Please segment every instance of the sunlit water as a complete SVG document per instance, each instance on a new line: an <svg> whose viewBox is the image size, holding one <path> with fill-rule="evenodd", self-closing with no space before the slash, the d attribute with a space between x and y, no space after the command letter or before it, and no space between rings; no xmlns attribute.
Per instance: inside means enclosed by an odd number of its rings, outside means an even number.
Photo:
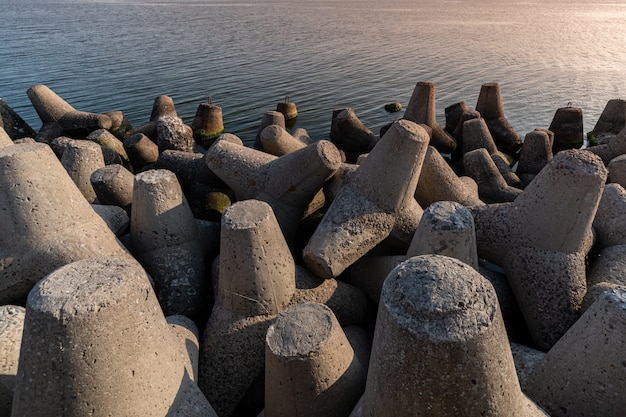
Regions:
<svg viewBox="0 0 626 417"><path fill-rule="evenodd" d="M417 81L435 82L439 121L444 122L444 107L462 101L474 108L482 83L500 82L506 115L522 136L536 127L548 127L557 108L570 104L583 108L585 130L591 130L609 99L626 97L626 1L595 3L538 0L522 2L496 1L330 1L302 0L284 1L240 0L236 1L60 0L0 0L0 96L35 129L42 126L25 93L34 84L45 83L77 109L96 112L122 110L135 126L148 121L154 97L164 94L173 97L179 116L190 123L199 105L212 95L213 103L222 107L226 130L251 143L264 111L271 110L288 95L300 110L296 126L305 128L314 139L328 139L333 108L352 107L363 122L376 133L385 124L403 115L386 113L384 103L397 100L406 105Z"/></svg>

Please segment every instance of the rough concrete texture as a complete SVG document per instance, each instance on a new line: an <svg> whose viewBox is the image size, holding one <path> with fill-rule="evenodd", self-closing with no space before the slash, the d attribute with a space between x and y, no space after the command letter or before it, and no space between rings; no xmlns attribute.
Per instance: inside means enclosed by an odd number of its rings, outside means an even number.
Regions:
<svg viewBox="0 0 626 417"><path fill-rule="evenodd" d="M349 183L345 184L339 194L331 204L327 212L303 251L304 262L318 276L325 278L337 276L376 245L388 238L394 243L408 247L423 211L414 198L416 188L429 139L423 128L408 120L401 120L394 123L368 157L350 177Z"/></svg>
<svg viewBox="0 0 626 417"><path fill-rule="evenodd" d="M622 186L622 187L626 187L626 155L620 155L609 162L608 166L609 174L608 178L608 182L612 183L616 183Z"/></svg>
<svg viewBox="0 0 626 417"><path fill-rule="evenodd" d="M205 302L207 282L204 261L198 238L197 225L174 173L166 170L149 170L135 176L130 228L132 251L155 281L155 289L159 300L166 315L181 314L194 314L203 310Z"/></svg>
<svg viewBox="0 0 626 417"><path fill-rule="evenodd" d="M270 125L263 129L260 136L260 140L264 151L276 156L281 156L303 148L308 145L289 133L282 127L278 125Z"/></svg>
<svg viewBox="0 0 626 417"><path fill-rule="evenodd" d="M215 416L211 406L187 373L180 346L167 324L153 291L147 275L138 263L127 258L93 258L69 264L57 270L38 283L29 296L26 309L23 340L12 411L12 416L48 416L53 415L84 416L88 415L99 416L121 415L130 416Z"/></svg>
<svg viewBox="0 0 626 417"><path fill-rule="evenodd" d="M626 288L626 245L615 245L604 249L598 252L596 256L591 260L591 264L587 273L587 290L581 308L582 312L586 311L601 294L610 289L618 287Z"/></svg>
<svg viewBox="0 0 626 417"><path fill-rule="evenodd" d="M586 148L586 150L597 155L601 158L605 165L609 165L610 161L626 153L626 128L624 128L616 135L611 137L606 143Z"/></svg>
<svg viewBox="0 0 626 417"><path fill-rule="evenodd" d="M260 134L267 126L274 125L280 126L284 129L286 127L285 123L285 119L284 115L280 112L276 111L266 111L263 116L259 127L257 131L253 148L259 150L263 150L262 142L261 144L260 139Z"/></svg>
<svg viewBox="0 0 626 417"><path fill-rule="evenodd" d="M515 343L511 343L511 350L514 360L516 371L522 391L526 393L529 388L529 377L536 368L542 363L545 358L546 353L537 350L521 344Z"/></svg>
<svg viewBox="0 0 626 417"><path fill-rule="evenodd" d="M359 120L353 108L345 108L343 109L337 109L333 111L331 123L330 139L340 150L344 152L348 163L354 163L360 154L369 153L377 143L379 138Z"/></svg>
<svg viewBox="0 0 626 417"><path fill-rule="evenodd" d="M440 416L458 415L523 416L546 415L525 397L520 388L494 289L481 275L468 265L448 257L437 255L412 257L396 267L385 280L379 308L365 393L351 416L404 416L417 415Z"/></svg>
<svg viewBox="0 0 626 417"><path fill-rule="evenodd" d="M295 275L296 285L296 290L291 300L290 305L306 302L311 302L325 304L332 310L339 323L343 326L361 323L365 317L367 306L367 301L365 293L360 289L353 285L343 281L331 278L327 279L322 279L313 274L306 268L296 265L296 271Z"/></svg>
<svg viewBox="0 0 626 417"><path fill-rule="evenodd" d="M131 164L135 171L135 172L139 172L146 166L157 161L159 156L159 152L158 145L146 135L138 132L133 134L126 139L123 143Z"/></svg>
<svg viewBox="0 0 626 417"><path fill-rule="evenodd" d="M91 207L105 222L109 228L115 235L119 237L123 235L128 231L128 227L130 223L130 219L125 210L118 206L110 205L92 204Z"/></svg>
<svg viewBox="0 0 626 417"><path fill-rule="evenodd" d="M157 138L156 142L160 153L166 150L178 150L188 152L193 152L195 144L193 137L193 133L190 127L184 123L182 119L176 116L161 116L157 122Z"/></svg>
<svg viewBox="0 0 626 417"><path fill-rule="evenodd" d="M527 393L532 398L554 417L563 416L574 417L581 416L621 416L626 408L626 366L623 348L626 341L626 288L608 290L597 300L548 352L545 358L530 374Z"/></svg>
<svg viewBox="0 0 626 417"><path fill-rule="evenodd" d="M547 132L539 130L535 130L526 134L521 150L518 165L516 171L518 175L526 174L537 175L553 157L552 148L552 142Z"/></svg>
<svg viewBox="0 0 626 417"><path fill-rule="evenodd" d="M103 255L119 256L126 255L127 251L117 240L106 224L94 211L73 182L48 145L36 143L14 145L0 148L0 259L0 302L8 303L25 298L28 292L37 281L59 267L76 260Z"/></svg>
<svg viewBox="0 0 626 417"><path fill-rule="evenodd" d="M485 120L492 136L499 150L505 153L512 155L516 154L522 146L521 139L519 135L505 117L499 83L484 83L481 87L477 103L475 108Z"/></svg>
<svg viewBox="0 0 626 417"><path fill-rule="evenodd" d="M25 312L24 307L13 305L4 305L0 307L0 416L5 417L9 417L11 414L13 395L16 379L24 324Z"/></svg>
<svg viewBox="0 0 626 417"><path fill-rule="evenodd" d="M490 155L498 152L498 149L495 143L484 119L482 118L476 118L465 121L463 127L463 154L481 148L485 148Z"/></svg>
<svg viewBox="0 0 626 417"><path fill-rule="evenodd" d="M539 349L546 351L556 342L579 317L582 301L586 291L585 270L585 254L581 252L568 253L564 252L547 250L534 247L518 245L507 254L504 260L504 268L534 342Z"/></svg>
<svg viewBox="0 0 626 417"><path fill-rule="evenodd" d="M509 186L488 152L486 148L479 148L463 154L463 163L466 175L475 180L478 185L478 193L481 200L487 203L497 203L514 201L522 192L522 190Z"/></svg>
<svg viewBox="0 0 626 417"><path fill-rule="evenodd" d="M295 292L295 264L277 221L268 203L255 200L246 200L234 204L225 211L222 222L219 274L216 300L201 341L199 373L199 385L220 417L230 416L253 383L264 369L264 340L267 329L278 313L287 308Z"/></svg>
<svg viewBox="0 0 626 417"><path fill-rule="evenodd" d="M626 191L620 184L610 183L604 187L604 191L600 200L596 214L593 220L593 228L596 234L596 239L595 248L599 250L612 246L626 244L626 217L623 215L626 209Z"/></svg>
<svg viewBox="0 0 626 417"><path fill-rule="evenodd" d="M443 201L431 205L425 209L423 215L407 251L407 256L410 257L427 254L437 254L456 258L478 270L478 260L473 216L467 208L455 202Z"/></svg>
<svg viewBox="0 0 626 417"><path fill-rule="evenodd" d="M602 133L619 133L626 125L626 100L622 99L610 99L607 103L595 125L592 131L597 134Z"/></svg>
<svg viewBox="0 0 626 417"><path fill-rule="evenodd" d="M204 156L208 167L234 190L238 200L255 199L264 201L270 204L288 242L292 240L301 219L307 207L326 182L341 165L341 155L335 146L329 141L320 141L288 154L278 157L237 144L226 135L221 135Z"/></svg>
<svg viewBox="0 0 626 417"><path fill-rule="evenodd" d="M458 145L452 135L442 128L436 120L436 108L435 87L433 83L420 81L416 84L404 114L404 118L419 124L424 124L431 128L431 133L430 144L439 151L445 153L452 153Z"/></svg>
<svg viewBox="0 0 626 417"><path fill-rule="evenodd" d="M105 205L115 205L123 208L126 212L130 213L132 202L134 182L134 175L129 170L118 164L111 164L97 169L91 174L90 181L98 202Z"/></svg>
<svg viewBox="0 0 626 417"><path fill-rule="evenodd" d="M465 181L461 180L439 152L434 147L429 146L424 160L415 194L415 198L422 207L427 207L438 201L454 201L469 207L479 207L486 204L479 199L478 190L476 183L472 188ZM474 181L468 177L464 177L472 182Z"/></svg>
<svg viewBox="0 0 626 417"><path fill-rule="evenodd" d="M182 315L166 316L166 320L175 337L173 338L180 343L179 349L185 365L186 372L190 379L197 382L199 355L199 331L195 323L189 317Z"/></svg>
<svg viewBox="0 0 626 417"><path fill-rule="evenodd" d="M0 127L0 147L9 146L13 144L13 142L6 131L5 130L1 125Z"/></svg>
<svg viewBox="0 0 626 417"><path fill-rule="evenodd" d="M343 417L349 415L362 394L365 384L366 371L360 362L333 313L327 306L317 303L300 303L289 308L278 315L275 321L267 330L265 356L265 417Z"/></svg>
<svg viewBox="0 0 626 417"><path fill-rule="evenodd" d="M99 129L90 133L85 139L90 140L104 147L110 148L117 153L123 162L123 163L127 164L129 160L125 148L124 150L123 142L119 139L113 134L107 130L103 129Z"/></svg>
<svg viewBox="0 0 626 417"><path fill-rule="evenodd" d="M93 203L97 197L90 180L92 174L97 170L105 166L105 163L100 145L89 141L81 140L72 140L67 143L61 159L61 163L78 188L89 203Z"/></svg>
<svg viewBox="0 0 626 417"><path fill-rule="evenodd" d="M49 88L43 84L39 84L31 87L27 90L27 94L40 119L44 124L52 122L58 122L66 113L75 111L77 110L60 97Z"/></svg>

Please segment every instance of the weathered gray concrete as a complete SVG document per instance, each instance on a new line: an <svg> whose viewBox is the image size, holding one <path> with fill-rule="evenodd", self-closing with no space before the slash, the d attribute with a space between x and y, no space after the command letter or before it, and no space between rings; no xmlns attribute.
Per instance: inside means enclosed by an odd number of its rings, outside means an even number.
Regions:
<svg viewBox="0 0 626 417"><path fill-rule="evenodd" d="M256 134L254 143L253 148L259 150L263 150L263 147L260 141L260 135L263 130L268 126L272 125L276 125L281 127L285 130L285 118L283 114L277 111L266 111L263 116L259 127Z"/></svg>
<svg viewBox="0 0 626 417"><path fill-rule="evenodd" d="M282 127L278 125L269 125L261 131L260 140L264 151L276 156L281 156L301 149L307 146L308 144L303 142L289 133Z"/></svg>
<svg viewBox="0 0 626 417"><path fill-rule="evenodd" d="M435 87L433 83L420 81L415 86L411 97L407 106L403 117L418 124L424 124L431 128L431 134L430 145L434 146L438 151L445 153L451 153L456 149L457 145L455 138L440 126L436 119L436 110Z"/></svg>
<svg viewBox="0 0 626 417"><path fill-rule="evenodd" d="M591 264L587 273L587 290L581 308L582 312L586 311L600 295L609 289L620 287L626 288L626 245L622 244L608 247L602 250L591 260Z"/></svg>
<svg viewBox="0 0 626 417"><path fill-rule="evenodd" d="M586 150L599 156L603 161L605 165L609 165L610 161L622 155L626 154L626 128L624 128L616 135L607 140L607 142L602 144L586 148Z"/></svg>
<svg viewBox="0 0 626 417"><path fill-rule="evenodd" d="M201 103L198 107L191 125L194 139L200 144L204 146L209 146L215 138L225 130L222 113L222 107L211 104L211 98L209 98L209 103Z"/></svg>
<svg viewBox="0 0 626 417"><path fill-rule="evenodd" d="M436 254L448 256L459 260L478 270L478 259L476 245L476 239L472 214L468 209L458 203L447 201L431 204L424 212L407 252L407 257L429 254Z"/></svg>
<svg viewBox="0 0 626 417"><path fill-rule="evenodd" d="M107 205L115 205L120 207L129 213L131 209L132 203L134 183L134 176L129 170L118 164L107 165L96 170L91 174L90 181L99 203Z"/></svg>
<svg viewBox="0 0 626 417"><path fill-rule="evenodd" d="M197 225L174 173L166 170L149 170L135 176L130 228L132 251L155 281L155 289L157 296L166 315L183 314L193 314L201 312L205 306L206 289L208 282L206 275L202 249L199 244Z"/></svg>
<svg viewBox="0 0 626 417"><path fill-rule="evenodd" d="M104 129L100 129L90 133L85 139L90 140L102 146L110 149L116 152L119 156L119 157L127 167L129 163L129 159L125 149L122 141L112 133L109 131Z"/></svg>
<svg viewBox="0 0 626 417"><path fill-rule="evenodd" d="M269 204L256 200L245 200L234 204L228 208L222 219L221 244L216 302L201 340L199 375L199 385L220 417L230 416L256 378L263 373L264 365L264 340L267 329L278 313L288 307L295 292L295 265L289 249Z"/></svg>
<svg viewBox="0 0 626 417"><path fill-rule="evenodd" d="M159 154L158 145L149 138L149 137L142 133L135 133L127 138L123 143L131 164L135 172L140 172L145 167L157 161Z"/></svg>
<svg viewBox="0 0 626 417"><path fill-rule="evenodd" d="M341 157L336 147L330 141L320 141L294 152L278 157L235 143L222 134L205 155L205 161L209 168L233 189L238 200L253 199L264 201L270 204L288 242L292 241L293 237L307 207L326 182L341 165Z"/></svg>
<svg viewBox="0 0 626 417"><path fill-rule="evenodd" d="M514 155L518 152L522 145L520 136L515 130L505 116L500 90L499 83L484 83L481 87L477 103L475 108L485 120L495 143L500 151L510 155Z"/></svg>
<svg viewBox="0 0 626 417"><path fill-rule="evenodd" d="M330 139L340 150L344 152L348 163L354 163L359 155L370 152L378 142L379 138L373 134L371 130L362 123L352 108L345 108L343 109L337 109L333 111L331 123Z"/></svg>
<svg viewBox="0 0 626 417"><path fill-rule="evenodd" d="M418 183L416 188L415 197L421 207L427 207L436 202L441 201L454 201L469 207L478 207L486 204L479 199L477 184L472 187L468 185L467 181L463 181L454 171L437 150L433 147L429 146L425 156L424 162L421 170ZM464 177L469 181L474 182L470 177Z"/></svg>
<svg viewBox="0 0 626 417"><path fill-rule="evenodd" d="M583 144L584 139L583 126L583 109L576 107L569 106L557 109L548 130L554 132L553 153L566 149L579 149Z"/></svg>
<svg viewBox="0 0 626 417"><path fill-rule="evenodd" d="M130 222L130 219L125 210L120 207L112 205L92 204L91 207L105 222L109 228L116 236L120 237L127 233Z"/></svg>
<svg viewBox="0 0 626 417"><path fill-rule="evenodd" d="M106 224L93 210L74 183L48 145L38 143L14 145L0 148L0 260L0 303L4 304L25 298L28 292L37 281L54 270L70 262L95 256L121 256L128 253L117 240Z"/></svg>
<svg viewBox="0 0 626 417"><path fill-rule="evenodd" d="M616 183L622 186L622 187L626 187L626 155L620 155L610 161L608 165L609 175L607 181L611 183Z"/></svg>
<svg viewBox="0 0 626 417"><path fill-rule="evenodd" d="M595 125L591 132L596 134L607 133L612 133L616 134L626 127L626 100L622 99L610 99L607 103Z"/></svg>
<svg viewBox="0 0 626 417"><path fill-rule="evenodd" d="M70 140L66 145L61 159L61 163L85 198L89 203L93 203L96 198L96 194L91 183L91 175L97 170L105 166L105 163L102 151L101 146L95 143L84 140Z"/></svg>
<svg viewBox="0 0 626 417"><path fill-rule="evenodd" d="M177 150L187 152L193 152L195 144L191 127L185 124L182 119L176 116L162 116L157 121L157 135L156 142L160 153L166 150Z"/></svg>
<svg viewBox="0 0 626 417"><path fill-rule="evenodd" d="M199 358L199 331L195 323L189 317L182 315L166 316L166 321L175 337L174 338L179 344L179 349L184 362L186 373L192 381L197 381Z"/></svg>
<svg viewBox="0 0 626 417"><path fill-rule="evenodd" d="M130 259L105 257L89 259L69 264L55 271L40 282L29 295L26 310L22 348L20 355L13 405L12 416L48 416L52 415L79 416L93 415L98 416L216 416L211 406L186 371L183 351L167 323L152 289L148 276L138 263Z"/></svg>
<svg viewBox="0 0 626 417"><path fill-rule="evenodd" d="M600 250L612 246L626 244L626 216L623 215L626 211L626 191L621 185L613 183L608 183L604 188L598 207L597 212L593 220L593 228L596 234L595 248Z"/></svg>
<svg viewBox="0 0 626 417"><path fill-rule="evenodd" d="M516 172L521 179L527 184L538 174L553 157L552 149L553 143L550 137L546 131L538 130L534 130L526 135L522 146Z"/></svg>
<svg viewBox="0 0 626 417"><path fill-rule="evenodd" d="M613 416L621 416L626 408L626 367L623 348L626 343L626 288L609 290L599 297L581 317L547 353L545 358L530 375L527 390L528 395L549 412L552 417Z"/></svg>
<svg viewBox="0 0 626 417"><path fill-rule="evenodd" d="M345 326L362 322L366 315L367 301L365 293L355 286L349 283L331 278L327 279L320 278L315 275L306 268L296 265L295 275L296 285L296 290L290 302L290 305L307 302L325 304L333 311L334 315L342 326Z"/></svg>
<svg viewBox="0 0 626 417"><path fill-rule="evenodd" d="M585 270L585 257L588 251L592 223L597 211L607 175L607 171L599 158L585 151L572 150L560 152L540 173L510 207L510 244L502 259L505 271L517 298L534 341L541 350L548 350L578 318L580 306L586 289Z"/></svg>
<svg viewBox="0 0 626 417"><path fill-rule="evenodd" d="M9 417L11 413L13 396L18 366L24 324L25 312L24 307L13 305L4 305L0 307L0 417Z"/></svg>
<svg viewBox="0 0 626 417"><path fill-rule="evenodd" d="M36 136L37 132L24 121L21 116L14 111L9 104L0 98L0 127L2 127L10 139L14 141L23 138L33 138Z"/></svg>
<svg viewBox="0 0 626 417"><path fill-rule="evenodd" d="M349 415L364 390L366 371L360 362L332 311L325 305L317 303L300 303L289 308L278 315L274 323L268 328L265 343L265 417L343 417Z"/></svg>
<svg viewBox="0 0 626 417"><path fill-rule="evenodd" d="M475 180L478 185L478 193L481 200L487 203L497 203L514 201L522 192L520 189L510 186L501 174L486 148L480 148L464 153L463 162L466 175Z"/></svg>
<svg viewBox="0 0 626 417"><path fill-rule="evenodd" d="M0 126L0 147L8 146L13 145L13 141L11 139L8 134L2 126Z"/></svg>
<svg viewBox="0 0 626 417"><path fill-rule="evenodd" d="M385 281L380 302L365 393L351 416L412 416L417 415L440 416L462 415L525 416L545 416L543 412L524 396L520 388L494 288L481 275L468 265L448 257L437 255L412 257L394 269Z"/></svg>
<svg viewBox="0 0 626 417"><path fill-rule="evenodd" d="M60 126L63 131L69 134L87 135L89 132L100 129L110 129L112 126L112 121L107 115L91 113L77 110L46 86L41 84L30 87L26 92L31 102L43 124L56 124Z"/></svg>
<svg viewBox="0 0 626 417"><path fill-rule="evenodd" d="M309 268L319 276L324 278L337 276L375 246L387 239L392 243L407 247L411 240L423 211L414 197L421 168L426 153L429 138L423 128L408 120L400 120L393 125L365 160L351 176L331 205L303 252L304 261Z"/></svg>

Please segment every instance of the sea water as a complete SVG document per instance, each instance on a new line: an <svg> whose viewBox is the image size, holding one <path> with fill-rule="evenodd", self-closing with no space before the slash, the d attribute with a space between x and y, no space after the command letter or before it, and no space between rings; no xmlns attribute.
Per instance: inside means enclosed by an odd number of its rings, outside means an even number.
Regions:
<svg viewBox="0 0 626 417"><path fill-rule="evenodd" d="M461 101L474 108L482 83L499 82L507 118L522 136L537 127L548 127L557 109L570 105L582 108L585 131L591 130L609 99L626 98L626 1L583 2L536 0L527 1L347 0L301 0L281 1L259 0L0 0L0 97L37 130L42 125L26 94L28 87L44 83L77 109L96 113L121 109L135 127L148 121L155 96L172 96L179 116L190 123L199 105L212 97L212 103L222 107L225 129L251 144L264 112L276 109L277 103L287 99L297 104L299 115L295 127L305 128L313 139L328 139L333 109L352 107L365 125L375 132L403 114L385 112L384 103L398 101L406 106L417 81L430 81L436 86L438 120L444 124L444 108Z"/></svg>

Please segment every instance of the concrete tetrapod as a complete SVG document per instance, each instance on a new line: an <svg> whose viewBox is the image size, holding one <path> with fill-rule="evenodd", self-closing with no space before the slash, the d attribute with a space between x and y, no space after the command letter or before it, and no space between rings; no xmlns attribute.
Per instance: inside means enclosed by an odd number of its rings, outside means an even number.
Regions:
<svg viewBox="0 0 626 417"><path fill-rule="evenodd" d="M13 145L13 141L12 140L8 134L2 126L0 126L0 147L8 146Z"/></svg>
<svg viewBox="0 0 626 417"><path fill-rule="evenodd" d="M476 207L483 206L485 203L481 201L478 195L478 185L468 186L469 181L474 182L474 180L468 177L464 177L465 181L457 176L455 172L434 147L429 145L420 174L418 184L416 190L415 197L421 207L427 207L438 201L455 201L465 206L472 207Z"/></svg>
<svg viewBox="0 0 626 417"><path fill-rule="evenodd" d="M607 175L607 171L599 157L582 150L568 150L559 152L534 179L513 203L485 206L474 213L479 256L503 267L519 304L534 341L540 350L548 350L578 318L580 305L586 289L585 276L585 259L593 240L591 226L597 211Z"/></svg>
<svg viewBox="0 0 626 417"><path fill-rule="evenodd" d="M425 209L422 217L405 256L376 256L364 257L357 261L353 267L351 275L351 282L365 291L372 300L378 302L384 280L393 268L410 257L427 254L435 254L449 256L461 260L477 270L479 269L476 245L476 240L473 217L469 209L455 202L447 201L435 202Z"/></svg>
<svg viewBox="0 0 626 417"><path fill-rule="evenodd" d="M270 205L259 200L245 200L234 204L227 209L222 218L219 276L215 306L212 311L202 338L199 369L199 385L220 417L230 416L256 378L263 373L264 365L264 340L267 329L277 315L288 306L295 292L295 264Z"/></svg>
<svg viewBox="0 0 626 417"><path fill-rule="evenodd" d="M489 130L499 150L509 155L516 155L523 144L519 135L511 125L505 116L499 83L484 83L481 87L477 103L475 108L485 120Z"/></svg>
<svg viewBox="0 0 626 417"><path fill-rule="evenodd" d="M90 113L77 110L46 86L41 84L30 87L26 92L31 102L43 124L57 124L61 127L62 131L70 135L81 135L85 136L91 132L100 129L111 129L113 123L110 117L103 114Z"/></svg>
<svg viewBox="0 0 626 417"><path fill-rule="evenodd" d="M209 168L234 190L238 200L255 199L267 202L272 208L287 241L291 242L307 206L321 189L326 181L334 174L341 164L341 155L335 146L329 141L320 141L288 154L278 157L235 143L231 135L221 135L206 153L205 159Z"/></svg>
<svg viewBox="0 0 626 417"><path fill-rule="evenodd" d="M581 317L547 353L544 360L530 373L527 394L544 408L554 417L621 416L626 408L626 364L623 347L626 343L626 288L606 290Z"/></svg>
<svg viewBox="0 0 626 417"><path fill-rule="evenodd" d="M93 203L96 198L96 194L91 183L91 175L97 170L105 166L102 150L100 145L86 140L72 140L67 143L61 159L61 163L64 167L76 185L88 202Z"/></svg>
<svg viewBox="0 0 626 417"><path fill-rule="evenodd" d="M326 305L315 303L301 303L293 306L278 315L275 321L268 329L265 341L266 347L265 352L265 417L347 417L362 394L365 384L366 371L356 355L350 343L331 310Z"/></svg>
<svg viewBox="0 0 626 417"><path fill-rule="evenodd" d="M333 202L303 251L304 260L307 266L319 276L325 278L336 277L366 253L384 240L389 238L390 242L407 248L422 216L423 211L414 197L423 161L427 150L429 138L425 130L415 123L408 120L400 120L394 123L365 160L350 177L349 183L345 184Z"/></svg>
<svg viewBox="0 0 626 417"><path fill-rule="evenodd" d="M610 99L607 103L595 125L591 132L596 134L609 133L616 134L626 127L626 100L622 99Z"/></svg>
<svg viewBox="0 0 626 417"><path fill-rule="evenodd" d="M69 264L55 271L37 284L30 293L27 301L23 339L11 416L42 416L59 415L80 417L89 415L98 416L216 416L211 406L185 369L187 351L182 349L168 325L152 289L148 276L138 263L128 258L105 257L88 259Z"/></svg>
<svg viewBox="0 0 626 417"><path fill-rule="evenodd" d="M127 256L127 251L115 237L101 217L97 215L83 196L48 145L39 143L29 144L18 144L0 148L0 260L0 303L4 304L25 299L28 292L37 281L54 270L70 262L96 256Z"/></svg>
<svg viewBox="0 0 626 417"><path fill-rule="evenodd" d="M11 415L11 411L18 364L24 324L25 310L22 306L8 305L4 305L0 307L0 417L7 417Z"/></svg>
<svg viewBox="0 0 626 417"><path fill-rule="evenodd" d="M378 142L378 137L373 134L371 130L366 127L357 116L353 108L346 108L333 110L331 125L330 139L340 150L344 152L348 163L355 163L359 155L370 152Z"/></svg>
<svg viewBox="0 0 626 417"><path fill-rule="evenodd" d="M433 83L420 81L416 85L405 111L404 118L419 124L424 124L428 126L432 129L432 133L430 141L430 145L434 146L437 150L443 153L452 153L458 145L452 135L442 128L436 120L436 110L435 87Z"/></svg>
<svg viewBox="0 0 626 417"><path fill-rule="evenodd" d="M156 294L166 315L181 314L196 314L202 311L205 305L207 283L202 249L198 240L198 231L197 224L174 173L167 170L149 170L135 176L130 227L130 232L133 252L154 280Z"/></svg>
<svg viewBox="0 0 626 417"><path fill-rule="evenodd" d="M350 417L455 416L547 416L544 412L525 396L520 389L508 340L495 292L491 284L470 266L452 258L438 255L425 255L411 258L396 267L389 275L384 284L379 307L365 392Z"/></svg>

